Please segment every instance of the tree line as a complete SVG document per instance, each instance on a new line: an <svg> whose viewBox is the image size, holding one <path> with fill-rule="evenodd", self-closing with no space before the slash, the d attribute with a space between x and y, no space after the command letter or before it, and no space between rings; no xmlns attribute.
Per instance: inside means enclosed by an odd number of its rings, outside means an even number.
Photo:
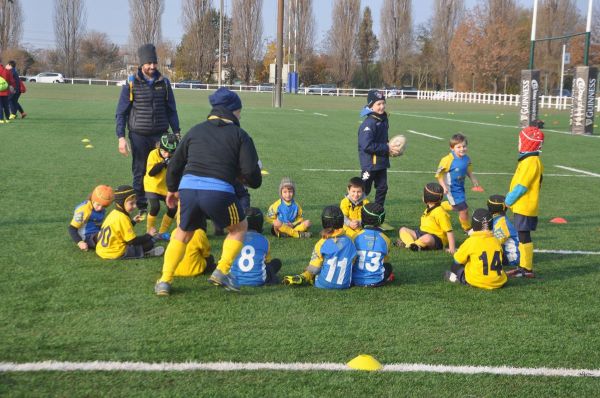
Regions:
<svg viewBox="0 0 600 398"><path fill-rule="evenodd" d="M339 86L360 88L413 86L419 89L496 92L517 92L521 70L528 67L532 10L521 6L516 0L480 0L471 8L466 8L464 0L435 0L431 19L415 26L412 19L413 0L384 0L379 16L374 14L368 4L363 8L360 0L333 0L330 31L317 43L313 0L286 0L284 24L284 63L299 73L301 84L333 83ZM137 63L136 49L143 43L156 43L161 69L174 80L193 79L212 84L218 80L219 32L222 31L222 50L223 82L251 84L268 81L270 64L275 62L276 42L263 40L262 9L264 0L229 0L230 15L220 15L218 0L181 0L183 34L178 44L162 39L161 18L167 3L163 0L129 0L130 30L128 44L120 46L112 42L105 32L87 31L85 0L54 0L53 22L56 46L51 49L26 49L21 46L23 15L19 0L0 0L0 49L3 59L15 59L24 75L46 70L59 71L70 77L123 79ZM563 36L585 31L585 18L576 7L575 0L539 0L537 38ZM535 67L542 70L542 89L557 88L561 70L562 44L566 42L571 58L570 68L583 62L584 36L563 41L545 41L536 45ZM600 3L595 3L590 65L600 65ZM373 18L379 18L380 32L373 32ZM565 86L571 86L568 73Z"/></svg>

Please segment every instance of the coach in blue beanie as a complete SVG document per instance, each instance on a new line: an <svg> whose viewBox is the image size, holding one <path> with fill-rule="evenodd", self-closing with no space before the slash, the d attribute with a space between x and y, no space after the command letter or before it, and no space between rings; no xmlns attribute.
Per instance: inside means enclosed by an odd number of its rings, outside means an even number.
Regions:
<svg viewBox="0 0 600 398"><path fill-rule="evenodd" d="M209 101L212 107L222 106L229 110L233 112L242 108L242 103L240 97L234 92L224 87L221 87L209 96Z"/></svg>

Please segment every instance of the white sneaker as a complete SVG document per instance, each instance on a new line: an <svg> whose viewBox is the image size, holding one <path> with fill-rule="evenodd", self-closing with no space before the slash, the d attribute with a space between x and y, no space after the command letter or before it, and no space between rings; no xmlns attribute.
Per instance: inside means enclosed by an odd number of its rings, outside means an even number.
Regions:
<svg viewBox="0 0 600 398"><path fill-rule="evenodd" d="M148 251L144 253L146 257L156 257L161 256L164 254L165 250L165 248L161 246L155 246L155 247Z"/></svg>

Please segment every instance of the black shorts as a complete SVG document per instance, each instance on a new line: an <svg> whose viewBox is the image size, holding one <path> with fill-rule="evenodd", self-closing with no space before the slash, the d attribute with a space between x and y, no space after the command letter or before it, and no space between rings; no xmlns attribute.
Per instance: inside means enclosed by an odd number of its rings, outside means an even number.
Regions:
<svg viewBox="0 0 600 398"><path fill-rule="evenodd" d="M527 216L515 213L514 216L514 226L517 231L535 231L537 227L538 219L537 215L536 217Z"/></svg>
<svg viewBox="0 0 600 398"><path fill-rule="evenodd" d="M180 205L180 213L179 228L185 231L193 231L199 228L206 228L206 219L210 218L218 227L223 228L239 223L245 219L245 214L235 194L227 192L210 190L183 189L179 191Z"/></svg>
<svg viewBox="0 0 600 398"><path fill-rule="evenodd" d="M466 201L453 205L452 206L453 210L456 211L460 211L468 209L468 205Z"/></svg>
<svg viewBox="0 0 600 398"><path fill-rule="evenodd" d="M144 256L144 250L142 245L127 245L126 247L126 251L120 259L136 259L143 258Z"/></svg>
<svg viewBox="0 0 600 398"><path fill-rule="evenodd" d="M433 249L427 248L425 250L429 249L430 250L442 250L444 246L442 240L437 236L433 234L426 232L421 231L418 227L417 229L416 227L415 232L418 240L420 237L427 234L432 236L434 240L434 247Z"/></svg>

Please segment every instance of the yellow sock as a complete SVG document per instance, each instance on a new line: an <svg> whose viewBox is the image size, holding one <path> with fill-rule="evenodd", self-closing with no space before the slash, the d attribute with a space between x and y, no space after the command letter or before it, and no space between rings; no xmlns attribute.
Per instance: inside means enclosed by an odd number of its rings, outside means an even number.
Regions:
<svg viewBox="0 0 600 398"><path fill-rule="evenodd" d="M243 242L234 239L226 238L223 243L222 255L218 262L217 269L218 269L225 274L229 273L233 262L237 256L241 251L243 247Z"/></svg>
<svg viewBox="0 0 600 398"><path fill-rule="evenodd" d="M314 275L308 272L309 271L304 271L301 275L308 283L313 284L314 282Z"/></svg>
<svg viewBox="0 0 600 398"><path fill-rule="evenodd" d="M528 243L519 243L520 257L520 267L524 268L530 271L534 270L533 269L533 243L532 242Z"/></svg>
<svg viewBox="0 0 600 398"><path fill-rule="evenodd" d="M279 233L282 234L282 233L291 237L298 238L299 236L298 232L293 228L286 224L284 224L280 227L279 228Z"/></svg>
<svg viewBox="0 0 600 398"><path fill-rule="evenodd" d="M406 247L408 247L413 243L415 242L414 238L412 236L408 231L402 230L399 233L400 240L404 243Z"/></svg>
<svg viewBox="0 0 600 398"><path fill-rule="evenodd" d="M183 257L185 253L187 244L181 241L172 238L169 243L165 252L162 273L162 275L158 282L163 282L172 283L174 273L179 263Z"/></svg>
<svg viewBox="0 0 600 398"><path fill-rule="evenodd" d="M427 245L423 243L420 239L418 239L414 241L415 244L422 248L426 248L427 246Z"/></svg>
<svg viewBox="0 0 600 398"><path fill-rule="evenodd" d="M166 214L164 214L162 219L160 227L158 232L161 234L167 232L173 220L174 219L170 217Z"/></svg>
<svg viewBox="0 0 600 398"><path fill-rule="evenodd" d="M148 214L147 219L147 227L146 231L149 232L150 232L151 229L155 227L156 217Z"/></svg>
<svg viewBox="0 0 600 398"><path fill-rule="evenodd" d="M470 230L471 228L471 223L469 219L465 220L460 219L460 217L459 216L459 221L463 230L466 231Z"/></svg>
<svg viewBox="0 0 600 398"><path fill-rule="evenodd" d="M444 210L448 211L452 211L453 209L452 205L448 202L450 201L443 201L442 203L441 201L441 206Z"/></svg>

